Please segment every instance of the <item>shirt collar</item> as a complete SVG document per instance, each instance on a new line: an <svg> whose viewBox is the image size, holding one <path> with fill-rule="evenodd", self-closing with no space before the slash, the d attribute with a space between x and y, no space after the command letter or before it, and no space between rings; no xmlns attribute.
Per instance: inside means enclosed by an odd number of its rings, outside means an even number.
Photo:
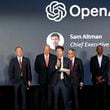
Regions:
<svg viewBox="0 0 110 110"><path fill-rule="evenodd" d="M59 59L63 60L63 56Z"/></svg>
<svg viewBox="0 0 110 110"><path fill-rule="evenodd" d="M17 56L18 61L21 57L21 62L23 58L23 56L19 57Z"/></svg>
<svg viewBox="0 0 110 110"><path fill-rule="evenodd" d="M72 60L73 62L75 59L75 57L73 57Z"/></svg>
<svg viewBox="0 0 110 110"><path fill-rule="evenodd" d="M44 54L44 57L48 56L49 58L49 53L48 55Z"/></svg>
<svg viewBox="0 0 110 110"><path fill-rule="evenodd" d="M103 55L97 55L98 58L102 58Z"/></svg>

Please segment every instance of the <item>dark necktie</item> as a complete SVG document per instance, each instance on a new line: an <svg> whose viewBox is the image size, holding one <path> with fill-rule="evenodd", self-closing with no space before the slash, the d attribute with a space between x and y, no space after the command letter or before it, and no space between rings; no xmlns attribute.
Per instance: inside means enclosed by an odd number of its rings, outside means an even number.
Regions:
<svg viewBox="0 0 110 110"><path fill-rule="evenodd" d="M61 67L61 58L58 58L58 59L60 63L60 69Z"/></svg>

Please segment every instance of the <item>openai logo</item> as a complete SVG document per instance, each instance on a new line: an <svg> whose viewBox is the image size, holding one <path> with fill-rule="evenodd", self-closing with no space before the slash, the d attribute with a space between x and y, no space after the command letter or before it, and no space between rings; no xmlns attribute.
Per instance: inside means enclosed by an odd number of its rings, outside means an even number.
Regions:
<svg viewBox="0 0 110 110"><path fill-rule="evenodd" d="M47 5L45 12L46 10L47 18L49 19L56 22L60 22L65 16L66 18L67 13L65 5L63 3L56 1L51 2L48 6Z"/></svg>

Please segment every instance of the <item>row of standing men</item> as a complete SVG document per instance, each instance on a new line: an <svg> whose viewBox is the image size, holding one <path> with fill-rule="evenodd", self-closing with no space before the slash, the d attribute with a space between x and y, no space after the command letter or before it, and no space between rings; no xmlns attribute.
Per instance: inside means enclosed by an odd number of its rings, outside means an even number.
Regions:
<svg viewBox="0 0 110 110"><path fill-rule="evenodd" d="M51 54L50 51L51 50L49 45L45 44L43 48L43 53L39 55L36 56L34 67L36 72L38 75L38 79L40 86L40 110L52 110L52 101L54 98L54 110L58 110L59 98L60 93L61 95L63 100L64 110L69 110L73 109L71 108L73 100L71 97L72 94L74 94L74 98L75 110L80 110L79 102L78 97L78 90L79 90L83 89L84 83L84 71L83 64L81 59L76 57L76 53L75 49L72 48L68 49L68 50L67 54L68 58L64 57L64 47L62 46L57 46L55 49L56 55ZM9 67L9 71L10 79L14 85L15 95L15 110L27 110L26 101L26 92L32 84L32 82L31 67L29 58L23 56L23 48L19 46L17 46L15 50L16 52L16 57L12 58L10 61ZM103 110L107 110L106 105L107 101L106 96L108 80L109 64L109 58L103 54L103 48L100 44L96 47L96 51L97 53L95 56L91 57L90 64L90 70L92 74L92 78L93 84L95 88L95 93L96 97L95 102L95 110L98 110L99 106L98 100L99 88L101 87L102 91L103 90L102 94L103 98ZM19 102L19 91L22 97L21 105ZM52 100L52 96L53 94L53 98Z"/></svg>

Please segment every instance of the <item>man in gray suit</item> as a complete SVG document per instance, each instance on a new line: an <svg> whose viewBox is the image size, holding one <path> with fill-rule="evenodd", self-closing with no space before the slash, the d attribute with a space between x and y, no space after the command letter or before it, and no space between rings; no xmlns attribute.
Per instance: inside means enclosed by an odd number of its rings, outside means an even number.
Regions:
<svg viewBox="0 0 110 110"><path fill-rule="evenodd" d="M76 54L75 51L75 49L71 48L68 50L68 57L70 60L70 72L71 86L70 88L72 92L73 95L74 93L75 100L74 98L75 103L75 107L76 109L74 110L79 110L79 104L78 95L79 97L78 91L80 88L81 90L83 86L84 74L83 65L81 59L77 58L75 54Z"/></svg>

